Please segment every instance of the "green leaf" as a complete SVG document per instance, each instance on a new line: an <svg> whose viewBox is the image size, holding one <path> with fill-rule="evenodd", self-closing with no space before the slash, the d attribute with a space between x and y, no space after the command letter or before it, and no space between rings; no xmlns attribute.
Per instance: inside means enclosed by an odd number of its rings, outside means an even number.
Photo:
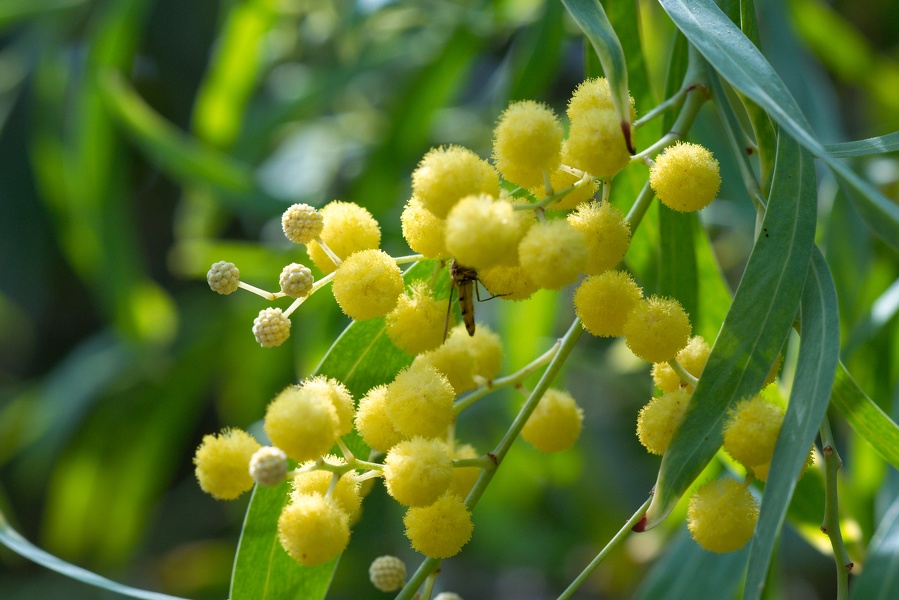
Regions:
<svg viewBox="0 0 899 600"><path fill-rule="evenodd" d="M831 395L832 402L843 415L852 428L874 448L880 456L895 468L899 470L899 426L876 404L861 389L853 379L843 364L839 363Z"/></svg>
<svg viewBox="0 0 899 600"><path fill-rule="evenodd" d="M710 355L702 376L692 396L683 422L663 457L652 503L646 515L646 529L655 526L668 515L681 496L716 453L722 442L722 428L727 412L734 403L758 392L790 329L799 304L814 238L816 202L814 163L810 154L801 150L791 137L780 135L773 185L763 225L763 233L757 240L730 309Z"/></svg>
<svg viewBox="0 0 899 600"><path fill-rule="evenodd" d="M588 39L599 57L606 77L610 86L613 104L620 121L627 145L633 153L632 145L628 80L628 75L623 48L599 0L561 0L566 8Z"/></svg>
<svg viewBox="0 0 899 600"><path fill-rule="evenodd" d="M899 596L899 498L895 498L885 513L868 547L868 556L862 572L854 580L850 596L854 600L888 600Z"/></svg>
<svg viewBox="0 0 899 600"><path fill-rule="evenodd" d="M113 581L65 561L41 549L30 542L9 526L2 512L0 512L0 543L21 556L72 579L77 580L89 585L107 590L129 597L147 600L184 600L177 597L131 587Z"/></svg>
<svg viewBox="0 0 899 600"><path fill-rule="evenodd" d="M759 519L752 542L744 594L744 599L759 598L765 585L769 564L797 481L828 406L835 370L838 362L840 334L836 292L828 266L822 254L815 248L812 253L800 307L801 340L798 361L790 400L776 445L762 501Z"/></svg>
<svg viewBox="0 0 899 600"><path fill-rule="evenodd" d="M57 11L72 8L84 4L84 0L5 0L0 6L0 31L21 21Z"/></svg>
<svg viewBox="0 0 899 600"><path fill-rule="evenodd" d="M899 132L895 132L881 136L849 142L830 144L825 145L826 151L836 158L857 157L893 152L899 150Z"/></svg>
<svg viewBox="0 0 899 600"><path fill-rule="evenodd" d="M709 62L730 84L760 106L800 144L827 163L857 202L858 209L871 229L895 248L899 248L899 205L891 201L830 154L814 136L811 127L783 82L761 53L711 0L661 0L662 6L676 24Z"/></svg>
<svg viewBox="0 0 899 600"><path fill-rule="evenodd" d="M250 502L242 533L232 576L231 600L251 599L256 600L291 598L310 600L325 597L337 561L315 567L304 567L293 561L281 547L277 537L277 521L288 494L287 483L274 489L257 487ZM412 358L395 347L386 335L383 318L350 323L335 342L316 370L316 372L342 381L357 399L373 387L392 381L398 371L412 362ZM436 261L421 261L409 268L404 275L407 283L435 276ZM359 457L367 457L368 449L354 431L343 440Z"/></svg>
<svg viewBox="0 0 899 600"><path fill-rule="evenodd" d="M659 205L659 233L660 237L659 254L659 295L676 298L694 323L697 317L698 303L698 272L694 236L694 229L697 224L696 213L687 214L674 211L663 205Z"/></svg>

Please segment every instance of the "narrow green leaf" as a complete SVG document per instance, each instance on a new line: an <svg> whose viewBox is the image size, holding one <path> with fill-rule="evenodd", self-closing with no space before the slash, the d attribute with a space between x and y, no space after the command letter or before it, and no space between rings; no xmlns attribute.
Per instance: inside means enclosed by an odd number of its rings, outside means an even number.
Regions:
<svg viewBox="0 0 899 600"><path fill-rule="evenodd" d="M885 513L868 547L869 552L864 569L854 581L850 596L854 600L888 600L899 596L899 498L895 498Z"/></svg>
<svg viewBox="0 0 899 600"><path fill-rule="evenodd" d="M761 107L799 143L827 163L857 202L858 209L871 229L894 248L899 248L899 205L891 201L830 154L812 133L812 129L795 100L777 74L761 53L711 0L660 0L663 7L675 23L715 69L732 85Z"/></svg>
<svg viewBox="0 0 899 600"><path fill-rule="evenodd" d="M842 355L844 359L863 343L878 333L899 311L899 278L886 291L881 294L861 321L852 330L844 347Z"/></svg>
<svg viewBox="0 0 899 600"><path fill-rule="evenodd" d="M698 290L697 317L692 321L694 326L694 334L701 335L710 342L715 339L728 313L732 300L732 293L726 281L718 263L707 232L704 228L698 227L694 238L698 277Z"/></svg>
<svg viewBox="0 0 899 600"><path fill-rule="evenodd" d="M72 8L84 3L84 0L5 0L0 6L0 30L16 24L20 21L65 9Z"/></svg>
<svg viewBox="0 0 899 600"><path fill-rule="evenodd" d="M691 323L696 321L698 307L698 269L695 251L694 230L697 219L695 213L679 213L660 204L659 209L659 233L660 237L659 254L659 294L677 299L691 319Z"/></svg>
<svg viewBox="0 0 899 600"><path fill-rule="evenodd" d="M65 576L92 586L108 590L128 597L149 600L184 600L177 597L131 587L113 581L65 561L41 549L30 542L9 526L2 512L0 512L0 543L21 556Z"/></svg>
<svg viewBox="0 0 899 600"><path fill-rule="evenodd" d="M599 0L561 0L566 8L591 43L600 60L611 90L613 104L620 121L627 145L633 153L629 97L628 76L624 53L620 42Z"/></svg>
<svg viewBox="0 0 899 600"><path fill-rule="evenodd" d="M816 201L814 164L811 155L804 151L788 136L780 135L774 180L761 235L756 242L733 302L710 355L702 377L692 396L683 422L663 457L652 503L646 515L646 529L655 526L668 515L681 496L716 453L722 442L722 426L728 410L735 402L758 392L790 329L799 304L814 238Z"/></svg>
<svg viewBox="0 0 899 600"><path fill-rule="evenodd" d="M796 483L826 412L839 354L839 317L835 287L828 267L822 254L815 248L812 253L800 307L801 340L797 367L790 400L777 442L762 501L759 519L752 542L744 596L747 600L761 597L777 538L783 524Z"/></svg>
<svg viewBox="0 0 899 600"><path fill-rule="evenodd" d="M882 136L849 142L830 144L825 145L826 151L836 158L856 157L873 155L891 152L899 150L899 132L894 132Z"/></svg>
<svg viewBox="0 0 899 600"><path fill-rule="evenodd" d="M874 448L880 456L895 468L899 470L899 426L876 404L862 390L853 379L842 363L839 363L831 395L832 403L838 408L852 428Z"/></svg>

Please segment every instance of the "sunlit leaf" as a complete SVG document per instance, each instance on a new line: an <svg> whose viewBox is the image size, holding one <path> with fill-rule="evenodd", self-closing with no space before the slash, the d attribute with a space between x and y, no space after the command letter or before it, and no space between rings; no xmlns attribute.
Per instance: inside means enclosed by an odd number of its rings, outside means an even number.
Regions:
<svg viewBox="0 0 899 600"><path fill-rule="evenodd" d="M894 132L886 135L856 141L832 144L825 145L825 149L833 156L837 158L866 156L892 152L899 150L899 132Z"/></svg>

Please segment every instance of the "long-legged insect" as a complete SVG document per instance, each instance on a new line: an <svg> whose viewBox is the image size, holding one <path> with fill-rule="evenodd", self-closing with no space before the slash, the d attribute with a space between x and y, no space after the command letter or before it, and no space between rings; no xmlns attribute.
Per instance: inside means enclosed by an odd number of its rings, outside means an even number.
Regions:
<svg viewBox="0 0 899 600"><path fill-rule="evenodd" d="M453 298L453 291L457 289L461 315L467 331L470 336L474 336L476 328L473 298L473 290L480 300L476 285L478 278L477 271L461 265L454 260L450 264L451 287L446 319L444 341L447 337Z"/></svg>

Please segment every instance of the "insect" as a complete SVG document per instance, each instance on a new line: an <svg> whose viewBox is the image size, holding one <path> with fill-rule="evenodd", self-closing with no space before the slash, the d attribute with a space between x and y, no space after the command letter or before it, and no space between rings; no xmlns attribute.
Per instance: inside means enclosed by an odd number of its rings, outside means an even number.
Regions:
<svg viewBox="0 0 899 600"><path fill-rule="evenodd" d="M472 292L476 294L480 300L477 288L478 275L476 270L461 265L453 260L450 265L451 286L444 335L445 341L448 331L454 290L458 289L458 297L462 319L470 336L474 336L476 328Z"/></svg>

